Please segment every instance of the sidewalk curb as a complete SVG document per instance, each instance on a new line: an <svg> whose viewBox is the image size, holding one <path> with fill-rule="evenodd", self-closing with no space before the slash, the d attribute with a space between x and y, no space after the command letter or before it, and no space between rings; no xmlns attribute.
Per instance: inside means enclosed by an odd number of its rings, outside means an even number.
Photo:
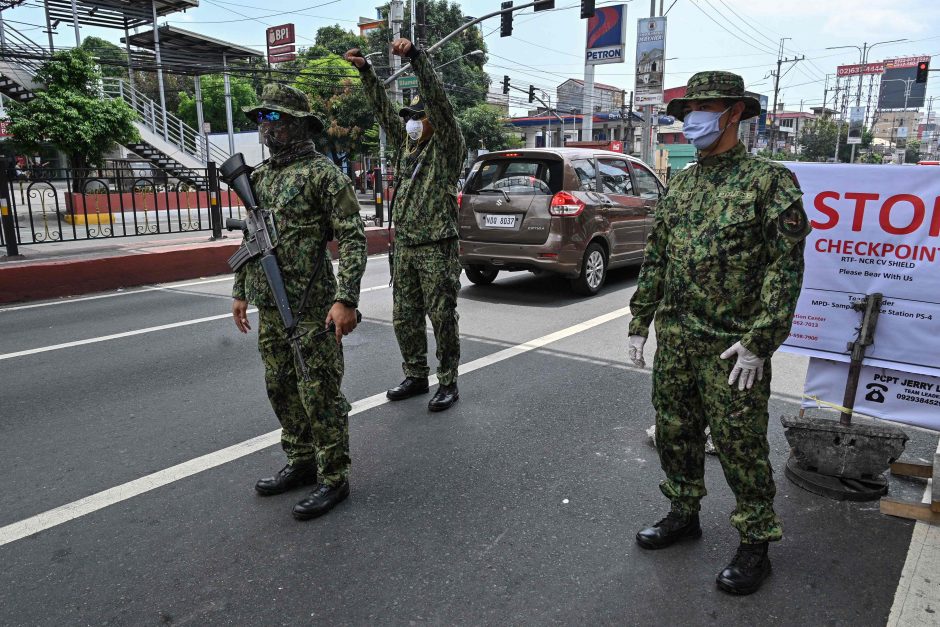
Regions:
<svg viewBox="0 0 940 627"><path fill-rule="evenodd" d="M240 240L227 240L184 244L159 245L148 248L141 247L95 254L80 253L55 259L9 259L0 263L0 303L8 303L64 297L129 287L177 281L231 273L227 260L240 244ZM384 228L366 228L367 254L372 255L387 252L387 234ZM332 255L336 258L336 241L329 246Z"/></svg>

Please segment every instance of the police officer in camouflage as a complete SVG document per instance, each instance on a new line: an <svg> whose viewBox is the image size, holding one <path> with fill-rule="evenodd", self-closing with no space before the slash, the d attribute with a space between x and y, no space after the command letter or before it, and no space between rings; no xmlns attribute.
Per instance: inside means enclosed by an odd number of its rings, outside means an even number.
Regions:
<svg viewBox="0 0 940 627"><path fill-rule="evenodd" d="M643 349L654 314L658 347L653 361L653 404L656 411L656 442L665 479L660 486L672 509L663 520L637 533L637 542L645 549L661 549L683 539L700 537L699 502L705 494L704 473L705 427L709 427L725 476L737 499L730 523L739 531L741 543L733 560L717 577L718 587L732 594L754 593L769 574L768 542L781 539L782 526L772 506L775 492L767 438L771 356L788 335L802 281L804 240L810 230L796 179L784 165L749 155L738 137L739 122L760 114L760 102L745 95L743 78L730 72L700 72L689 79L686 96L669 101L666 112L684 122L684 134L698 149L698 163L674 175L667 192L658 205L636 291L630 302L633 318L629 326L629 356L635 365L644 367Z"/></svg>
<svg viewBox="0 0 940 627"><path fill-rule="evenodd" d="M296 314L307 291L301 326L308 332L300 341L310 380L302 377L263 270L254 259L237 272L233 290L233 315L237 329L246 334L250 329L247 313L248 302L259 307L259 348L264 366L268 398L282 427L281 442L288 464L274 476L257 481L255 488L260 495L276 495L301 486L316 486L312 492L293 507L294 518L307 519L323 515L349 495L348 475L350 466L348 424L349 404L340 389L344 366L341 339L355 328L360 282L366 263L366 240L358 203L351 181L327 158L317 151L310 135L323 131L323 122L312 113L305 93L288 86L269 84L264 87L261 106L244 109L249 118L258 123L262 143L270 149L271 157L252 172L252 183L262 207L271 210L276 230L276 254L292 309ZM339 259L338 281L325 246L331 232L338 239ZM336 335L315 333L333 323Z"/></svg>
<svg viewBox="0 0 940 627"><path fill-rule="evenodd" d="M442 411L452 406L459 398L457 379L460 352L457 305L461 268L458 261L457 186L465 156L465 145L451 105L426 53L407 39L399 39L392 43L392 53L409 59L424 96L396 112L372 66L357 49L349 50L345 57L359 69L364 89L391 144L398 147L395 166L398 183L393 204L393 219L396 243L393 272L393 324L403 359L404 382L387 391L388 398L396 402L429 391L425 317L430 317L437 346L439 388L427 406L432 411Z"/></svg>

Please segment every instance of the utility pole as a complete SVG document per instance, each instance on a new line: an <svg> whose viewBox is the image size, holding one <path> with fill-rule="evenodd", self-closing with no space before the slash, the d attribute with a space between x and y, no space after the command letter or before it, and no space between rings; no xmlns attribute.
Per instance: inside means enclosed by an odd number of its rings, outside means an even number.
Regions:
<svg viewBox="0 0 940 627"><path fill-rule="evenodd" d="M777 114L777 106L780 80L785 73L781 73L782 65L785 63L793 64L787 69L787 72L797 63L805 59L805 54L799 57L787 58L783 58L784 42L790 37L782 37L780 41L778 53L777 66L776 72L771 73L774 77L774 95L772 111L773 111L773 123L771 129L771 155L776 148L777 138L777 130L779 126L779 120Z"/></svg>
<svg viewBox="0 0 940 627"><path fill-rule="evenodd" d="M641 140L641 159L655 170L655 149L656 139L653 132L653 118L655 105L645 105L643 108L644 117L643 126L643 134ZM650 5L650 18L657 17L656 6L655 0L651 0Z"/></svg>

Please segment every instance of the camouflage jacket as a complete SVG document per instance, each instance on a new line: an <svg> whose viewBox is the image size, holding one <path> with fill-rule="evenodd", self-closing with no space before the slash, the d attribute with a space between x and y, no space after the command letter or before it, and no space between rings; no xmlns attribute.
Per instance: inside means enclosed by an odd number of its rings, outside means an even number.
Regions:
<svg viewBox="0 0 940 627"><path fill-rule="evenodd" d="M802 193L794 176L781 164L748 155L742 143L727 152L702 159L700 163L675 175L667 192L656 208L654 226L649 236L636 291L630 304L633 316L628 333L646 336L655 313L658 340L709 350L728 347L740 340L746 349L766 358L787 338L802 282L804 240L810 229L801 201Z"/></svg>
<svg viewBox="0 0 940 627"><path fill-rule="evenodd" d="M338 285L333 273L329 252L325 251L323 261L305 313L318 313L337 299L354 306L358 304L360 283L366 264L366 239L358 201L350 181L327 157L314 152L280 167L266 161L252 173L252 182L261 206L272 210L276 229L276 254L291 306L295 314L312 274L325 232L331 227L339 245ZM232 297L248 301L260 307L276 307L263 271L256 258L241 268L235 278Z"/></svg>
<svg viewBox="0 0 940 627"><path fill-rule="evenodd" d="M442 83L436 74L426 53L418 51L411 63L420 86L420 90L434 133L420 149L408 138L403 120L373 70L371 64L367 64L361 71L364 90L373 107L391 146L396 147L395 167L396 179L400 181L393 205L393 218L396 240L403 245L418 245L457 237L457 185L466 154L463 137Z"/></svg>

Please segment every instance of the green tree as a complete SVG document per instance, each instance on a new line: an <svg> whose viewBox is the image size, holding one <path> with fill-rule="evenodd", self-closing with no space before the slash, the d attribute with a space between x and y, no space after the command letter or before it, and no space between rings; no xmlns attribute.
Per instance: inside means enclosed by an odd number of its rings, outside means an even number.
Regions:
<svg viewBox="0 0 940 627"><path fill-rule="evenodd" d="M127 53L118 46L110 42L95 36L88 36L82 41L81 49L89 53L98 64L103 77L128 79Z"/></svg>
<svg viewBox="0 0 940 627"><path fill-rule="evenodd" d="M322 151L331 155L336 164L341 164L350 157L362 151L366 132L374 126L375 121L374 114L362 89L358 71L339 55L330 53L320 58L306 60L294 86L308 94L313 110L323 117L326 128L315 140Z"/></svg>
<svg viewBox="0 0 940 627"><path fill-rule="evenodd" d="M448 94L455 108L458 112L485 101L490 81L483 69L486 59L485 54L462 57L476 50L487 51L487 46L478 28L469 28L434 53L433 64L440 67L444 82L448 89ZM431 46L465 23L463 12L458 2L444 0L426 0L427 46ZM392 35L386 24L368 33L369 48L374 51L387 50ZM404 36L410 33L411 17L406 5L405 16L401 31ZM387 73L387 61L374 58L375 66L380 69L385 66ZM381 8L384 16L388 16L388 3Z"/></svg>
<svg viewBox="0 0 940 627"><path fill-rule="evenodd" d="M905 152L905 156L904 163L917 163L920 159L921 141L914 139L906 141Z"/></svg>
<svg viewBox="0 0 940 627"><path fill-rule="evenodd" d="M503 114L499 108L486 104L479 104L462 111L457 117L467 146L470 151L484 148L491 151L504 149L512 147L514 143L513 138L507 131L503 122Z"/></svg>
<svg viewBox="0 0 940 627"><path fill-rule="evenodd" d="M831 161L834 155L837 135L839 139L839 146L838 161L848 163L851 159L852 147L847 143L848 133L848 125L839 123L829 118L823 118L818 120L801 134L799 141L802 149L801 160L812 161ZM869 149L873 140L873 135L867 130L863 130L862 143L856 146L856 161L860 152Z"/></svg>
<svg viewBox="0 0 940 627"><path fill-rule="evenodd" d="M368 43L366 38L338 25L321 27L315 33L315 46L307 51L314 57L320 57L330 53L342 56L348 50L354 48L366 49Z"/></svg>
<svg viewBox="0 0 940 627"><path fill-rule="evenodd" d="M102 164L105 154L118 144L125 144L140 140L134 124L135 114L124 101L101 98L95 89L100 77L93 59L86 51L79 48L54 54L52 58L41 66L36 75L38 81L46 86L37 92L35 98L26 103L10 102L9 109L10 124L9 131L15 137L18 144L29 150L37 150L41 143L49 142L66 154L72 167L76 188L80 188L88 167Z"/></svg>
<svg viewBox="0 0 940 627"><path fill-rule="evenodd" d="M207 75L200 78L203 102L204 120L209 123L213 132L223 132L227 130L227 121L223 75ZM242 112L242 107L256 105L259 101L251 80L247 78L231 76L230 81L232 97L233 127L235 131L252 130L256 127ZM180 93L177 114L185 123L198 130L198 123L195 98L187 93Z"/></svg>

